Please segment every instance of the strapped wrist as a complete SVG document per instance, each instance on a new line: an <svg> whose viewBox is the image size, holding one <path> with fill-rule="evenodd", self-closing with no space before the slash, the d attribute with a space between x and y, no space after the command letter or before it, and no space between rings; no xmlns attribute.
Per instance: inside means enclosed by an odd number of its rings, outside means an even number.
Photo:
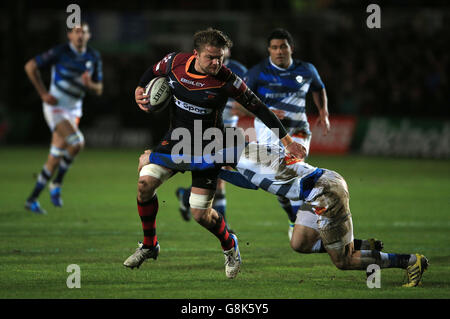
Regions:
<svg viewBox="0 0 450 319"><path fill-rule="evenodd" d="M282 144L286 147L291 144L293 143L293 141L292 137L288 134L282 138L281 139Z"/></svg>

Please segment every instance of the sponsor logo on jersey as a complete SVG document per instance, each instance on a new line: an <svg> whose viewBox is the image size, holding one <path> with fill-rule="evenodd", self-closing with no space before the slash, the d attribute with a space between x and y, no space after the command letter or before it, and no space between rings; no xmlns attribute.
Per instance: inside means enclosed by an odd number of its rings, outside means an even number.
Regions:
<svg viewBox="0 0 450 319"><path fill-rule="evenodd" d="M209 91L205 91L205 92L207 95L206 99L209 100L214 99L218 94L215 92Z"/></svg>
<svg viewBox="0 0 450 319"><path fill-rule="evenodd" d="M233 81L233 86L238 89L239 89L240 85L241 87L242 81L240 78L236 78L234 82Z"/></svg>
<svg viewBox="0 0 450 319"><path fill-rule="evenodd" d="M283 92L279 93L265 93L265 97L268 98L274 98L274 99L290 97L294 96L297 97L302 98L303 96L302 92Z"/></svg>
<svg viewBox="0 0 450 319"><path fill-rule="evenodd" d="M219 94L216 92L206 90L205 93L211 95L217 96Z"/></svg>
<svg viewBox="0 0 450 319"><path fill-rule="evenodd" d="M190 112L196 114L204 115L209 114L214 110L206 108L205 108L198 106L192 104L187 102L182 101L175 97L175 103L178 107L182 109Z"/></svg>
<svg viewBox="0 0 450 319"><path fill-rule="evenodd" d="M181 80L181 82L194 86L198 87L202 87L206 84L201 82L200 82L187 79L186 79L182 77Z"/></svg>
<svg viewBox="0 0 450 319"><path fill-rule="evenodd" d="M166 140L165 140L161 142L161 145L165 146L169 144L170 143Z"/></svg>

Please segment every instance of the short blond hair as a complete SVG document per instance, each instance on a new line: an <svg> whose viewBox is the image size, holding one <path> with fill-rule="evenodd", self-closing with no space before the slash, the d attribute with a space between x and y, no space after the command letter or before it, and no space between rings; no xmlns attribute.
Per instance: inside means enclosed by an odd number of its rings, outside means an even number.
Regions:
<svg viewBox="0 0 450 319"><path fill-rule="evenodd" d="M200 52L204 47L204 46L208 45L220 48L232 48L233 44L229 37L221 31L213 28L207 28L209 29L198 31L193 35L194 49Z"/></svg>

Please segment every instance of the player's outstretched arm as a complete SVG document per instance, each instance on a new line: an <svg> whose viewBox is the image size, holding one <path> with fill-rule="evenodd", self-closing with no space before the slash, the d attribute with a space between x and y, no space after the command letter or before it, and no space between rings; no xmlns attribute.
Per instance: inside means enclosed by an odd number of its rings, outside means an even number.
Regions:
<svg viewBox="0 0 450 319"><path fill-rule="evenodd" d="M279 137L286 150L290 153L298 158L302 159L306 157L306 152L305 148L293 140L286 130L283 125L275 114L248 88L245 88L244 93L239 96L235 98L244 107L251 112L263 122L266 126L270 128L274 128L279 130Z"/></svg>
<svg viewBox="0 0 450 319"><path fill-rule="evenodd" d="M319 112L319 117L317 120L317 124L321 125L323 129L323 134L326 135L330 130L329 114L328 109L327 96L325 88L324 88L319 91L313 91L312 93L314 102Z"/></svg>

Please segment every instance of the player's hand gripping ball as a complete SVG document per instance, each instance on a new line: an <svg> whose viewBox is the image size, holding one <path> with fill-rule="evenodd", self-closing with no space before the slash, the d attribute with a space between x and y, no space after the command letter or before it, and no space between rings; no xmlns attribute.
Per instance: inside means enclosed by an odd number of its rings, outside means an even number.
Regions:
<svg viewBox="0 0 450 319"><path fill-rule="evenodd" d="M149 96L149 102L143 106L147 107L151 111L157 112L165 108L168 104L171 98L171 91L168 83L166 77L156 77L149 82L146 86L144 90L144 94Z"/></svg>

